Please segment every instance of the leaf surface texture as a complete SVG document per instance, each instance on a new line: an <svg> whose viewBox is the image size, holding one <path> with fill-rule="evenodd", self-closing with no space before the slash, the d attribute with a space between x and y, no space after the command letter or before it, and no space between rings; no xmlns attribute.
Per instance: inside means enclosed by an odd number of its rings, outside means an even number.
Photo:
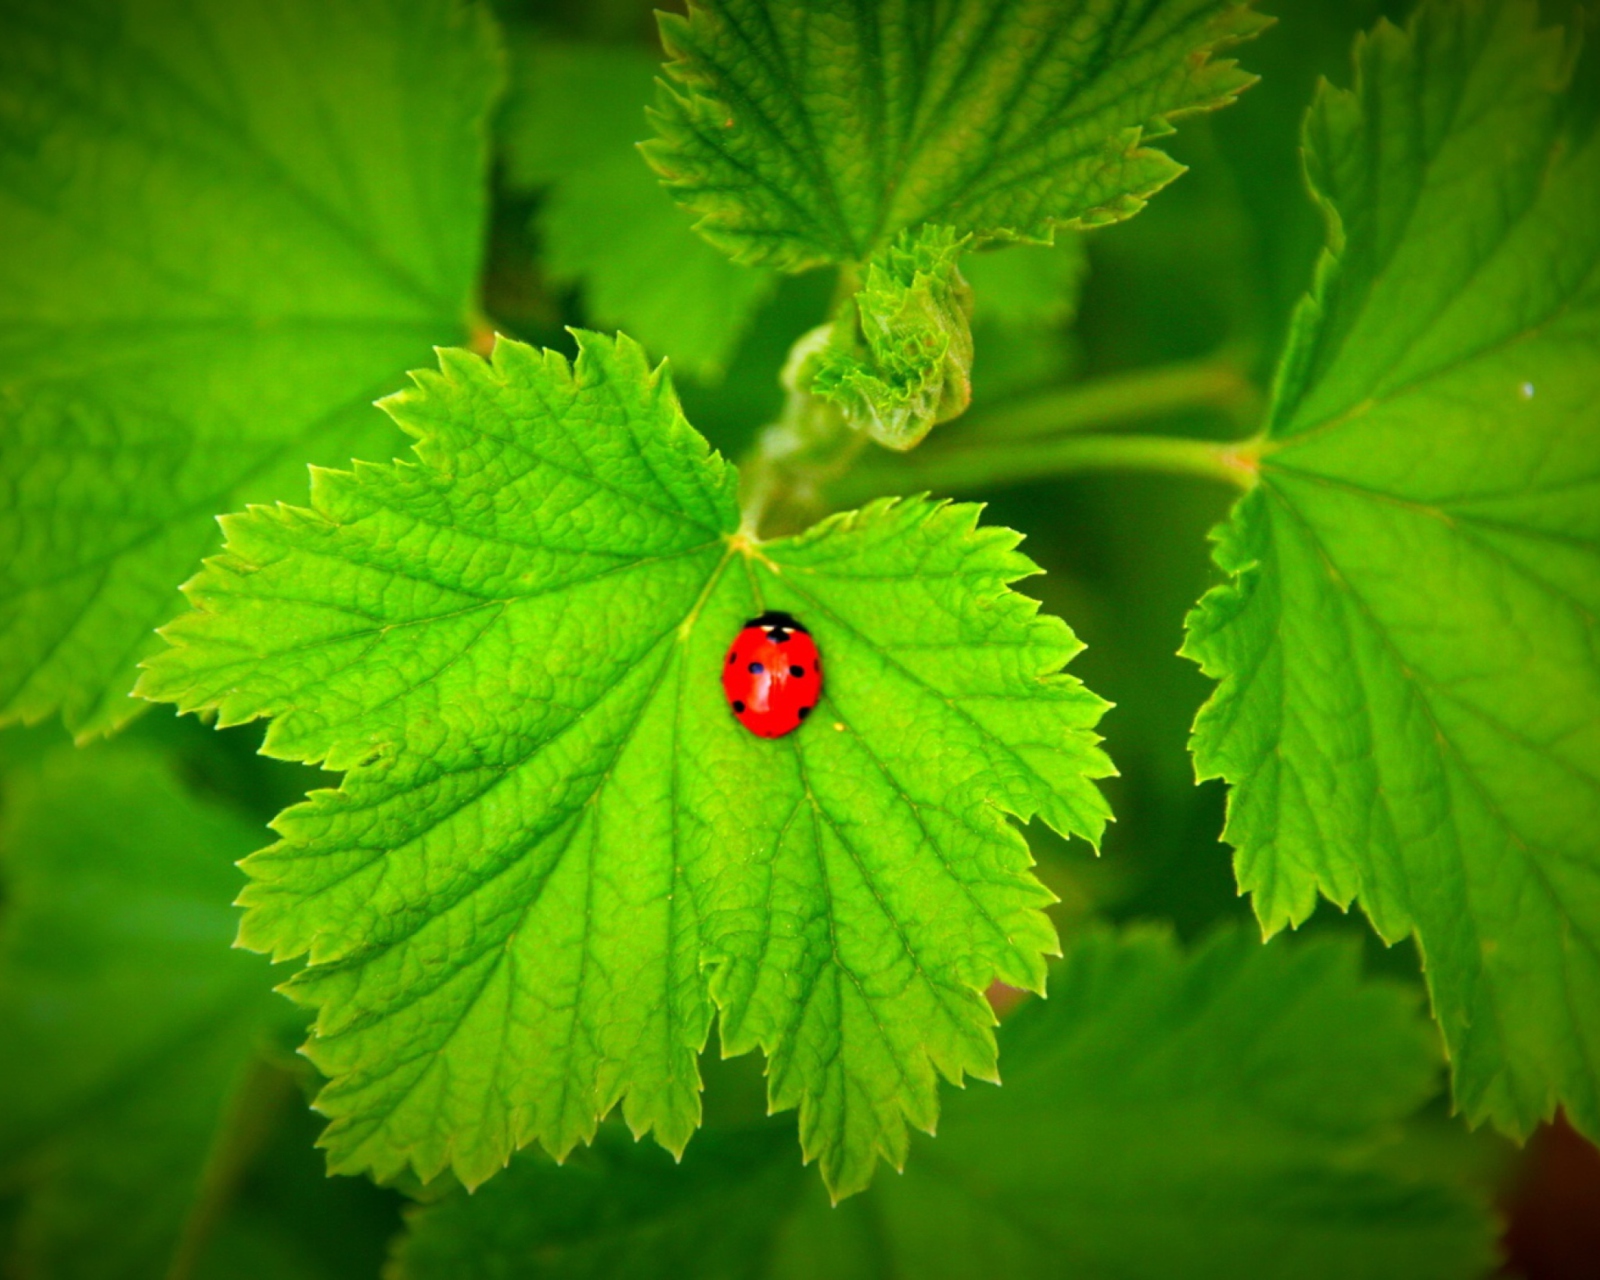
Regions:
<svg viewBox="0 0 1600 1280"><path fill-rule="evenodd" d="M345 771L344 783L279 816L280 843L249 859L244 943L311 963L290 989L319 1010L310 1056L332 1081L320 1099L334 1169L484 1179L533 1139L563 1156L617 1103L631 1128L680 1151L699 1122L698 1055L719 1010L724 1053L767 1052L773 1108L800 1107L801 1142L838 1195L863 1187L879 1154L901 1163L908 1125L933 1126L939 1077L995 1074L992 1018L980 992L995 978L1037 990L1055 941L1024 842L1004 814L1097 839L1107 812L1091 779L1110 771L1091 731L1105 705L1060 670L1080 647L1067 628L1006 585L1034 571L1008 530L976 527L976 509L912 499L835 517L798 538L757 544L739 533L732 471L684 420L667 378L631 341L582 333L577 363L503 339L491 364L456 350L385 406L416 439L417 461L316 473L309 508L258 508L226 519L227 547L186 589L195 608L164 631L174 647L150 661L141 691L234 722L271 715L265 751ZM725 651L745 619L785 609L811 628L825 662L826 691L810 720L785 740L758 740L735 722L719 688Z"/></svg>
<svg viewBox="0 0 1600 1280"><path fill-rule="evenodd" d="M1049 241L1056 226L1092 226L1127 218L1182 168L1147 142L1170 132L1173 116L1223 106L1251 81L1232 61L1211 55L1258 32L1267 21L1236 0L876 0L851 5L832 0L693 0L688 16L664 15L660 21L672 85L663 89L652 117L659 135L644 150L678 200L699 216L698 231L737 260L797 270L824 262L863 262L903 231L931 222L978 236Z"/></svg>
<svg viewBox="0 0 1600 1280"><path fill-rule="evenodd" d="M390 451L397 438L370 406L440 341L460 341L466 325L484 220L485 113L497 82L497 58L483 12L452 0L372 0L334 7L311 0L96 0L68 5L19 0L0 19L0 298L0 431L6 438L0 520L0 720L36 721L57 712L81 735L115 728L139 709L128 696L139 658L160 645L152 630L182 606L177 587L217 543L215 513L296 490L306 463Z"/></svg>
<svg viewBox="0 0 1600 1280"><path fill-rule="evenodd" d="M1197 720L1193 742L1199 773L1234 783L1227 825L1240 881L1269 931L1305 920L1321 894L1342 905L1358 900L1386 940L1415 935L1453 1064L1456 1099L1467 1115L1523 1135L1562 1102L1580 1129L1600 1132L1600 491L1600 138L1569 131L1563 87L1571 55L1559 32L1538 30L1532 3L1428 3L1405 31L1383 24L1357 46L1355 87L1321 91L1305 123L1308 171L1331 230L1314 292L1299 309L1278 379L1259 481L1220 533L1216 560L1234 579L1206 597L1190 620L1187 652L1222 683Z"/></svg>

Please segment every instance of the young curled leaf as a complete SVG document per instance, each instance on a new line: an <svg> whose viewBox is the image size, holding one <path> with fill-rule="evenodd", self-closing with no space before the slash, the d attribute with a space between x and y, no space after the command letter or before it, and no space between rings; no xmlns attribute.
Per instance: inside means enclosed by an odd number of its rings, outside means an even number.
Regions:
<svg viewBox="0 0 1600 1280"><path fill-rule="evenodd" d="M973 347L970 325L973 297L957 263L969 239L945 227L927 226L904 234L870 261L864 285L855 298L864 352L831 347L821 355L810 389L838 406L849 423L886 447L902 451L915 447L935 424L960 416L970 402Z"/></svg>

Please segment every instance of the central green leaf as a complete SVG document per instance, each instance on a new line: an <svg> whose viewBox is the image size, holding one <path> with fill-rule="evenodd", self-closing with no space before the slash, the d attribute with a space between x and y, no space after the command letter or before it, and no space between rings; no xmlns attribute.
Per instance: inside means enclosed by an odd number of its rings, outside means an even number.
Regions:
<svg viewBox="0 0 1600 1280"><path fill-rule="evenodd" d="M1183 169L1147 141L1172 132L1172 117L1225 105L1253 79L1216 53L1254 35L1268 23L1243 0L874 0L850 4L827 0L691 0L688 17L662 15L661 26L675 88L663 88L653 117L660 137L643 148L678 200L699 215L700 233L737 259L796 271L822 262L863 262L901 231L932 222L982 237L1050 240L1056 226L1091 226L1127 218Z"/></svg>
<svg viewBox="0 0 1600 1280"><path fill-rule="evenodd" d="M1039 990L1055 941L1024 842L1005 813L1097 839L1107 812L1091 778L1110 772L1091 730L1105 705L1060 670L1079 648L1069 630L1006 585L1034 570L1008 530L975 528L976 509L918 500L880 503L786 540L760 544L739 531L734 473L684 421L664 371L651 372L635 344L582 333L577 364L502 339L490 364L457 350L385 406L417 440L418 462L316 472L310 508L259 508L226 519L227 550L186 588L196 608L165 631L174 647L150 661L141 691L232 722L272 715L265 751L346 771L344 782L279 817L280 843L250 858L244 943L312 963L289 989L320 1010L309 1054L332 1082L321 1096L334 1168L486 1178L529 1140L563 1156L618 1102L629 1125L680 1151L699 1121L697 1055L719 1010L723 1052L766 1051L772 1106L799 1107L802 1144L839 1195L864 1187L878 1154L902 1162L909 1124L934 1126L938 1077L995 1076L992 1016L980 992L994 979ZM785 740L758 740L733 720L718 682L726 647L747 617L787 609L812 629L829 681L814 716Z"/></svg>

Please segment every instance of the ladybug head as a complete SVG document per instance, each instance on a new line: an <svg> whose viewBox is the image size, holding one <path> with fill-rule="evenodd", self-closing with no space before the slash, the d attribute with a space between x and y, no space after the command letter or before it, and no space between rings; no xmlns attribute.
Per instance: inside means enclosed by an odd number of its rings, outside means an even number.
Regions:
<svg viewBox="0 0 1600 1280"><path fill-rule="evenodd" d="M787 612L770 610L746 622L745 627L786 630L809 634L808 629Z"/></svg>

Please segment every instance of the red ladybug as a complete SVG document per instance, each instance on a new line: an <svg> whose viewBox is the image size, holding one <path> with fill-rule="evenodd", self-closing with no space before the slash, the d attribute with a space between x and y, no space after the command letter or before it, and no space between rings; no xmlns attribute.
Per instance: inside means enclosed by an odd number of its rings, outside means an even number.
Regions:
<svg viewBox="0 0 1600 1280"><path fill-rule="evenodd" d="M797 729L814 708L822 692L822 673L818 651L809 631L788 613L771 611L747 622L730 647L722 672L723 689L735 716L751 733L764 738L779 738Z"/></svg>

